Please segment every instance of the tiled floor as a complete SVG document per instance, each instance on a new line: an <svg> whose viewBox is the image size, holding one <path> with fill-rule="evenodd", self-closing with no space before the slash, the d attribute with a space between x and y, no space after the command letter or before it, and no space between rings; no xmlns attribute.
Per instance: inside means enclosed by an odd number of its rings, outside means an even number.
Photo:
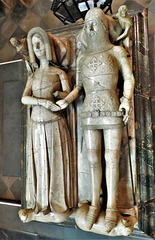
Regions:
<svg viewBox="0 0 155 240"><path fill-rule="evenodd" d="M13 59L17 59L19 56L17 55L15 50L10 43L9 40L12 36L15 36L21 38L27 35L28 32L32 27L39 26L46 30L57 28L64 25L59 19L55 17L53 13L50 9L52 4L52 0L45 0L47 1L41 0L1 0L0 3L0 62L8 61ZM154 21L155 17L155 0L113 0L112 7L113 13L116 13L120 5L125 4L127 5L129 11L134 13L141 10L145 7L149 7L149 29L151 34L155 33Z"/></svg>
<svg viewBox="0 0 155 240"><path fill-rule="evenodd" d="M2 176L0 173L0 187L1 185L0 192L0 197L4 199L17 200L21 200L21 196L20 196L21 194L19 190L20 190L21 186L21 182L20 178L12 177Z"/></svg>

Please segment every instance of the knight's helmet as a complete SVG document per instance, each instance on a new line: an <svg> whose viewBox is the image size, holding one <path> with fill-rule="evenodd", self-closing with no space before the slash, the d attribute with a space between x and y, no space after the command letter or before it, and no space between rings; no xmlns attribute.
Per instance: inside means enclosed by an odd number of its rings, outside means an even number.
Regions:
<svg viewBox="0 0 155 240"><path fill-rule="evenodd" d="M106 29L107 31L108 29L108 21L107 17L103 11L99 8L91 8L87 13L85 17L85 23L92 20L100 20Z"/></svg>

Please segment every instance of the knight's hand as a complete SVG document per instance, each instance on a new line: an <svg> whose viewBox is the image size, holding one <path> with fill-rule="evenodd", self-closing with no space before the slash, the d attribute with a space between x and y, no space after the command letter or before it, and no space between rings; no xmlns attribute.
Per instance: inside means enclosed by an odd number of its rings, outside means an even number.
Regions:
<svg viewBox="0 0 155 240"><path fill-rule="evenodd" d="M130 99L129 101L127 98L123 97L120 99L121 103L119 107L119 111L120 111L124 112L123 121L125 125L126 125L128 121L132 110L131 105Z"/></svg>
<svg viewBox="0 0 155 240"><path fill-rule="evenodd" d="M68 102L64 99L60 100L55 103L62 109L64 109L68 106Z"/></svg>

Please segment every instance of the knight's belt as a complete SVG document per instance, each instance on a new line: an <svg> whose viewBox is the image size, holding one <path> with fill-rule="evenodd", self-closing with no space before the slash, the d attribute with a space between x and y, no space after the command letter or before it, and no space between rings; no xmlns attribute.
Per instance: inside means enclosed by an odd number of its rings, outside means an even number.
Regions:
<svg viewBox="0 0 155 240"><path fill-rule="evenodd" d="M123 112L119 111L110 111L112 112L108 111L94 111L90 112L82 112L81 115L82 118L86 118L93 117L91 118L100 117L106 117L104 116L109 117L119 117L123 116Z"/></svg>

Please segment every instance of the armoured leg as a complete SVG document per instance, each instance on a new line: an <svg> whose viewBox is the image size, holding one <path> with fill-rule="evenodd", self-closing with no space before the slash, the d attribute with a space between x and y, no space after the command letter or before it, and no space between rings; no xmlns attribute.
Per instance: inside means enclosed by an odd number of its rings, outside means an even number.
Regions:
<svg viewBox="0 0 155 240"><path fill-rule="evenodd" d="M121 135L121 128L117 128L119 129L109 129L104 131L105 151L106 171L106 175L107 191L108 195L107 202L107 207L105 223L106 231L110 232L117 222L116 202L116 196L117 186L119 175L119 161L120 155Z"/></svg>
<svg viewBox="0 0 155 240"><path fill-rule="evenodd" d="M101 156L101 138L102 134L101 130L85 130L85 137L87 148L87 155L89 163L90 172L91 184L92 200L91 205L89 208L89 209L86 220L88 229L91 229L93 225L95 222L100 210L100 194L102 175Z"/></svg>

